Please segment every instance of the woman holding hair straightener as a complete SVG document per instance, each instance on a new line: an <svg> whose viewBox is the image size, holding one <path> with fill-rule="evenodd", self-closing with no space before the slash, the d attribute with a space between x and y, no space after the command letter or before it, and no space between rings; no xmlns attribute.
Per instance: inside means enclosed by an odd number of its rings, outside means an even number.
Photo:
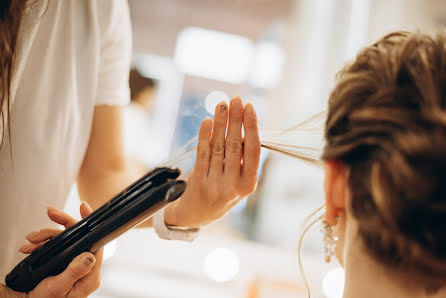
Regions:
<svg viewBox="0 0 446 298"><path fill-rule="evenodd" d="M325 178L325 213L324 217L326 261L335 255L345 269L344 298L393 297L446 297L446 183L446 36L442 34L434 37L403 32L390 34L359 53L355 61L340 73L339 80L330 97L325 128L326 143L323 154ZM129 42L115 43L127 34L116 34L128 21L117 21L112 17L102 36L99 58L104 60L96 63L99 81L94 84L97 95L88 115L73 113L83 95L74 93L72 84L82 82L73 63L70 80L66 81L67 73L58 74L56 82L70 82L60 88L77 100L72 99L64 117L59 117L38 99L53 99L47 88L34 83L27 70L52 59L62 59L64 51L52 51L49 58L39 46L49 50L42 32L32 47L41 59L30 56L25 66L21 66L19 58L15 64L14 77L22 77L18 84L10 80L14 37L4 24L13 25L15 20L5 16L6 5L2 4L2 47L1 57L3 98L13 99L11 118L3 114L9 122L1 151L2 237L10 240L2 242L1 265L9 261L9 247L18 242L31 221L43 221L33 207L33 199L38 198L44 202L54 193L66 195L63 191L68 167L74 180L75 166L80 165L78 181L81 196L94 205L109 195L110 187L121 185L116 177L127 177L118 138L114 135L119 129L119 109L97 105L106 103L111 87L121 86L101 81L114 73L122 84L126 80L114 72L122 61L111 59L107 49L125 47ZM190 197L186 195L166 214L165 221L174 225L197 226L219 217L241 196L253 190L258 162L259 143L254 111L249 103L243 110L240 99L231 102L228 136L224 147L224 129L227 119L227 108L224 104L217 107L213 131L210 119L203 122L200 132L196 167L189 180ZM74 260L66 272L43 281L29 296L77 297L87 295L97 287L99 272L98 260L94 266L94 257L87 253ZM69 14L57 17L64 5L71 5L70 14L86 2L75 1L51 2L41 21L53 35L59 28L49 21L54 17L62 23L69 22ZM51 151L51 158L42 154L49 150L40 143L44 139L61 141L63 132L71 137L62 139L67 152ZM90 119L91 137L84 141L73 127L82 126L80 120ZM21 251L28 253L48 237L35 232L28 237L32 242ZM54 221L67 225L75 223L66 215L50 208L48 214ZM91 12L106 12L106 8L123 2L96 1L89 7ZM243 168L240 176L241 142L240 133L242 118L246 131ZM71 138L75 138L76 143L89 143L85 153L75 153ZM10 1L7 12L17 14L19 1ZM44 67L36 80L43 84L50 72ZM8 298L20 296L2 286L0 293ZM200 211L191 215L182 201L187 201ZM54 107L65 107L63 95L53 102ZM104 153L104 142L119 153ZM80 207L83 217L91 211L85 204ZM88 59L80 52L73 52L78 59ZM14 168L7 148L13 149ZM73 36L83 36L71 26ZM24 136L26 130L40 135ZM122 15L111 8L111 16ZM43 126L29 126L42 120ZM28 83L37 89L25 90ZM49 126L54 121L63 128ZM115 39L105 38L113 31ZM96 3L106 5L98 11ZM13 185L14 180L20 182L20 188ZM215 196L225 190L224 197ZM268 144L269 149L281 150ZM90 181L97 183L94 189ZM26 120L19 116L24 113Z"/></svg>
<svg viewBox="0 0 446 298"><path fill-rule="evenodd" d="M128 77L131 53L131 29L127 0L80 1L76 0L5 0L0 5L0 136L2 144L0 152L0 274L2 279L23 256L17 250L26 235L29 242L20 248L21 253L29 253L60 231L49 229L40 230L48 224L42 206L53 206L62 209L72 183L77 182L80 198L86 202L81 205L81 216L91 213L90 204L94 210L139 177L140 173L129 167L123 152L121 133L121 106L129 101ZM260 151L256 115L252 105L243 106L241 98L235 98L229 105L222 103L217 106L214 122L209 119L203 121L199 134L196 166L188 179L188 187L183 196L158 216L158 223L167 226L172 232L161 237L187 240L196 229L221 217L242 198L255 190ZM19 297L23 295L31 297L86 297L99 286L102 252L95 256L87 252L78 256L62 274L44 280L28 294L17 293L0 284L0 297ZM56 208L48 208L48 215L53 221L68 227L74 224L74 220ZM152 226L152 221L146 221L142 226ZM245 135L242 148L242 124Z"/></svg>

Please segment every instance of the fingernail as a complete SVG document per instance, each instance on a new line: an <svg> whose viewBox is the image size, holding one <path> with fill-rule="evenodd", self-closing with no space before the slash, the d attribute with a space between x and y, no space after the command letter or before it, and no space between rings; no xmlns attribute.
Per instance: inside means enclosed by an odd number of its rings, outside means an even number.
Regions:
<svg viewBox="0 0 446 298"><path fill-rule="evenodd" d="M19 252L23 252L23 253L28 251L30 249L31 245L30 243L25 243L27 244L22 245L19 250Z"/></svg>
<svg viewBox="0 0 446 298"><path fill-rule="evenodd" d="M226 102L223 101L219 103L219 106L220 114L224 114L227 110L227 106Z"/></svg>
<svg viewBox="0 0 446 298"><path fill-rule="evenodd" d="M34 231L32 232L24 238L28 239L26 240L31 240L33 239L41 233L38 231Z"/></svg>
<svg viewBox="0 0 446 298"><path fill-rule="evenodd" d="M48 207L47 208L48 211L53 213L56 214L60 214L60 211L57 209L53 207L50 206Z"/></svg>
<svg viewBox="0 0 446 298"><path fill-rule="evenodd" d="M88 255L84 256L82 261L85 267L86 265L86 267L91 266L89 265L95 261L92 255L90 254L86 254Z"/></svg>
<svg viewBox="0 0 446 298"><path fill-rule="evenodd" d="M245 107L245 111L248 116L250 116L254 115L255 112L254 111L253 105L251 103L247 103Z"/></svg>
<svg viewBox="0 0 446 298"><path fill-rule="evenodd" d="M242 102L241 98L240 97L236 97L232 99L232 102L235 104L241 104Z"/></svg>

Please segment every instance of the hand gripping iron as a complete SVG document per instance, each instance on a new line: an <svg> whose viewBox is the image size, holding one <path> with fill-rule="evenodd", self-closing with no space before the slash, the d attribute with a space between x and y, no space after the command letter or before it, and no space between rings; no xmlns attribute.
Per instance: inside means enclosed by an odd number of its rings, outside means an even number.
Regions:
<svg viewBox="0 0 446 298"><path fill-rule="evenodd" d="M47 277L60 274L77 255L87 251L95 253L108 243L122 234L150 217L158 211L181 196L187 187L185 182L177 179L181 173L178 169L164 168L155 168L125 189L99 208L73 226L67 229L46 243L24 259L6 276L6 285L15 291L28 292L34 289L41 281Z"/></svg>

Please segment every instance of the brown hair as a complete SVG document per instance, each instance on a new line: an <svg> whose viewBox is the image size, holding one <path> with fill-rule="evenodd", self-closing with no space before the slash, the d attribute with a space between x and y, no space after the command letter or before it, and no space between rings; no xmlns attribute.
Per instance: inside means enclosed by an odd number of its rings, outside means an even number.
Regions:
<svg viewBox="0 0 446 298"><path fill-rule="evenodd" d="M131 95L131 99L132 101L136 99L137 97L144 89L149 88L155 88L156 86L156 81L141 74L138 69L134 68L132 68L131 70L130 68L129 79L129 83Z"/></svg>
<svg viewBox="0 0 446 298"><path fill-rule="evenodd" d="M22 19L28 0L2 0L0 6L0 119L3 131L1 133L0 148L3 143L3 138L6 127L10 139L10 115L9 115L11 100L11 84L17 57L18 47L18 38Z"/></svg>
<svg viewBox="0 0 446 298"><path fill-rule="evenodd" d="M339 73L337 84L330 96L325 131L326 144L323 153L322 160L340 160L350 171L348 183L352 198L351 210L359 225L359 234L368 253L377 261L385 266L408 274L434 290L443 286L446 275L446 68L446 36L442 34L432 37L419 33L396 32L388 35L359 53L355 61Z"/></svg>

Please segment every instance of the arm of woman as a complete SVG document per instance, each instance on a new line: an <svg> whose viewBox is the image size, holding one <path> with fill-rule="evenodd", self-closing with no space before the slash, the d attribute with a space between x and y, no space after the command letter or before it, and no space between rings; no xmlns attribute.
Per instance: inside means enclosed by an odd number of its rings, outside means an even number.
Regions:
<svg viewBox="0 0 446 298"><path fill-rule="evenodd" d="M104 106L95 106L92 129L86 153L78 175L77 181L78 191L81 199L89 203L93 210L95 210L121 190L136 180L142 173L129 166L125 157L122 141L122 108L118 106Z"/></svg>
<svg viewBox="0 0 446 298"><path fill-rule="evenodd" d="M199 134L196 163L194 169L188 178L188 187L182 197L165 210L165 223L169 225L188 227L197 227L205 225L221 217L240 200L254 191L256 186L260 154L260 143L258 131L256 114L251 104L243 105L241 99L237 97L232 100L229 107L223 102L216 107L214 122L206 118L202 123ZM104 203L114 195L135 180L142 174L131 168L124 155L122 140L121 108L113 106L99 106L95 108L93 126L87 151L78 176L78 188L81 199L86 201L95 209ZM142 226L151 226L151 221L147 221ZM242 138L242 126L246 137Z"/></svg>

